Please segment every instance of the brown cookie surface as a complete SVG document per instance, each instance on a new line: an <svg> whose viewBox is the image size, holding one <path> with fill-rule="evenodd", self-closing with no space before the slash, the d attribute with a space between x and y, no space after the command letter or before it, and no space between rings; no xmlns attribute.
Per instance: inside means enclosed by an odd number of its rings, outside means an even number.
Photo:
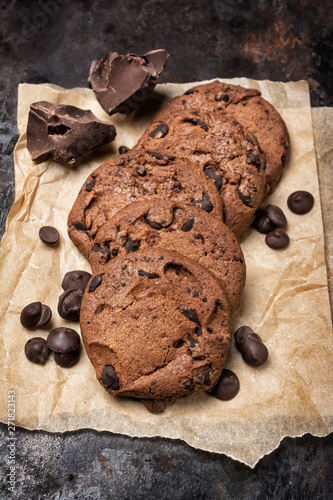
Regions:
<svg viewBox="0 0 333 500"><path fill-rule="evenodd" d="M138 147L124 154L113 158L105 162L88 177L81 189L68 217L68 234L83 255L87 257L98 229L111 217L131 202L144 199L159 198L167 200L176 200L199 207L218 219L222 219L222 202L214 183L201 172L193 167L187 159L179 158L157 151L149 151Z"/></svg>
<svg viewBox="0 0 333 500"><path fill-rule="evenodd" d="M176 110L170 105L169 112L164 113L164 121L153 122L139 141L139 145L144 145L147 149L160 148L169 153L178 156L187 158L209 177L213 179L222 199L224 208L224 223L238 236L245 232L251 224L255 213L262 201L265 193L266 177L264 172L265 160L255 136L238 123L231 120L215 111L208 111L197 109L183 109Z"/></svg>
<svg viewBox="0 0 333 500"><path fill-rule="evenodd" d="M207 84L197 86L187 91L184 95L176 97L160 110L153 120L164 122L172 114L181 110L206 110L219 113L221 115L238 122L255 135L266 158L265 172L266 176L266 185L265 196L269 195L274 189L283 172L283 168L289 156L290 144L289 135L285 123L274 106L261 97L260 91L253 89L247 89L241 86L223 83L216 80Z"/></svg>
<svg viewBox="0 0 333 500"><path fill-rule="evenodd" d="M106 263L133 252L151 247L163 247L169 250L174 250L196 261L210 269L224 284L231 311L234 312L238 306L245 283L246 268L243 254L237 239L233 233L220 221L196 207L172 201L156 200L145 201L132 203L120 211L101 227L97 233L89 255L89 261L95 274L102 272Z"/></svg>
<svg viewBox="0 0 333 500"><path fill-rule="evenodd" d="M177 253L160 248L147 248L118 259L104 266L104 272L93 277L87 287L82 302L80 323L82 336L87 353L95 369L97 378L110 394L136 397L141 399L170 401L212 388L221 374L227 353L230 339L229 308L223 287L218 279L203 266Z"/></svg>

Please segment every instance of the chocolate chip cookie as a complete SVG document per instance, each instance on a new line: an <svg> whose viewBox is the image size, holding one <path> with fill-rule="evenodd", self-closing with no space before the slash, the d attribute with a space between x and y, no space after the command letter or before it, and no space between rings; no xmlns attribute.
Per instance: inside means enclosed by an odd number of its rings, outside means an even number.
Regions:
<svg viewBox="0 0 333 500"><path fill-rule="evenodd" d="M112 216L131 202L144 199L159 198L167 200L175 200L196 206L211 214L218 219L222 219L222 202L214 183L198 169L194 168L187 159L173 156L159 151L147 150L139 147L109 160L104 163L90 175L82 187L68 217L68 234L83 255L87 257L98 229Z"/></svg>
<svg viewBox="0 0 333 500"><path fill-rule="evenodd" d="M80 321L82 336L88 356L95 369L97 378L104 388L112 395L130 396L143 399L151 406L151 400L170 401L212 388L220 376L227 354L230 338L229 307L222 284L209 270L197 263L177 253L161 248L146 248L129 254L105 265L102 273L93 276L87 287L83 298Z"/></svg>
<svg viewBox="0 0 333 500"><path fill-rule="evenodd" d="M234 312L238 306L245 283L246 268L242 251L235 235L220 221L196 207L174 201L154 200L145 201L132 203L120 211L101 227L98 231L89 255L89 261L95 274L102 273L105 265L112 260L149 247L163 247L167 249L177 251L207 267L221 280L225 288L231 311Z"/></svg>
<svg viewBox="0 0 333 500"><path fill-rule="evenodd" d="M198 108L194 109L177 110L171 113L164 113L164 121L156 121L151 124L139 142L148 149L159 148L170 154L187 158L208 176L212 178L221 195L224 208L224 222L238 237L248 229L252 222L256 211L263 200L266 182L266 177L264 172L265 160L255 136L248 131L244 127L215 111L202 111ZM169 109L171 112L172 104Z"/></svg>
<svg viewBox="0 0 333 500"><path fill-rule="evenodd" d="M265 172L266 176L266 196L272 193L283 172L283 168L289 156L290 143L289 136L285 123L276 109L267 101L261 97L260 91L253 89L247 89L241 86L223 83L216 80L207 84L197 86L187 91L181 96L176 97L160 110L154 118L155 122L160 121L163 128L164 121L167 125L169 117L184 109L195 111L200 110L214 111L220 115L229 117L233 121L237 121L256 136L266 158Z"/></svg>

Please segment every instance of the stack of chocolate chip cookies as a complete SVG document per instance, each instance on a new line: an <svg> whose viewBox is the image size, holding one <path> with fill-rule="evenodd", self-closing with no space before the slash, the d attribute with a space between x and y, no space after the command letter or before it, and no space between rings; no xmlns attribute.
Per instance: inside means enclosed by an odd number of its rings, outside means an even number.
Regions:
<svg viewBox="0 0 333 500"><path fill-rule="evenodd" d="M157 413L163 410L167 402L199 392L212 390L221 375L230 343L230 317L239 305L245 282L245 261L237 238L248 229L260 204L274 189L282 174L289 150L289 138L285 124L273 106L263 99L258 91L215 81L194 88L175 98L159 111L137 145L131 150L107 161L91 174L82 187L68 218L69 237L91 264L93 275L83 296L80 319L82 336L87 353L95 369L98 380L110 394L139 398L150 411Z"/></svg>

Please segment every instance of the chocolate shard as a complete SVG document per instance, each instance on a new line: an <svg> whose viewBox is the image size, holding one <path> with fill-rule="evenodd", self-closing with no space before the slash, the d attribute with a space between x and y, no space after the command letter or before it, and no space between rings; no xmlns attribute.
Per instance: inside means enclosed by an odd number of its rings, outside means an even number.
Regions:
<svg viewBox="0 0 333 500"><path fill-rule="evenodd" d="M33 160L40 161L44 161L48 158L70 166L74 166L80 163L82 158L90 154L98 147L114 140L116 136L116 132L115 128L112 124L98 120L90 110L83 110L74 106L59 104L54 104L46 101L34 102L30 107L27 130L27 147Z"/></svg>
<svg viewBox="0 0 333 500"><path fill-rule="evenodd" d="M109 53L103 58L92 62L88 79L93 89L100 104L109 115L116 113L122 113L128 115L142 103L147 98L154 88L160 74L163 70L165 62L169 55L165 49L157 49L140 56L133 54L121 55L116 52Z"/></svg>

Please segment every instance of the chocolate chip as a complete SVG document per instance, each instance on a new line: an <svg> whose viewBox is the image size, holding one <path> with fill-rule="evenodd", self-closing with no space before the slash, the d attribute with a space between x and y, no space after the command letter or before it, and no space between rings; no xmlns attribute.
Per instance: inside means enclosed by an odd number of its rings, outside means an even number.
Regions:
<svg viewBox="0 0 333 500"><path fill-rule="evenodd" d="M75 270L73 271L67 272L64 277L62 283L62 287L65 291L71 289L78 289L85 290L86 287L88 282L92 275L89 273L85 271L81 270Z"/></svg>
<svg viewBox="0 0 333 500"><path fill-rule="evenodd" d="M138 274L141 276L147 277L149 279L155 279L161 277L156 273L150 273L143 270L138 270Z"/></svg>
<svg viewBox="0 0 333 500"><path fill-rule="evenodd" d="M210 375L213 373L213 369L211 368L207 368L207 369L197 375L196 378L200 380L203 380L204 384L208 386L211 385Z"/></svg>
<svg viewBox="0 0 333 500"><path fill-rule="evenodd" d="M188 391L193 391L195 386L194 385L193 381L191 380L189 380L184 383L184 388Z"/></svg>
<svg viewBox="0 0 333 500"><path fill-rule="evenodd" d="M200 324L196 311L191 309L180 309L180 311L186 318L195 323L199 325L201 325Z"/></svg>
<svg viewBox="0 0 333 500"><path fill-rule="evenodd" d="M153 414L158 414L162 413L165 409L167 405L167 401L166 400L152 399L141 399L142 404L143 404L148 411Z"/></svg>
<svg viewBox="0 0 333 500"><path fill-rule="evenodd" d="M252 226L258 231L263 234L267 234L272 231L277 227L267 215L265 210L261 209L256 212L256 213Z"/></svg>
<svg viewBox="0 0 333 500"><path fill-rule="evenodd" d="M95 185L95 179L93 176L92 179L86 184L85 188L87 192L90 192L93 188Z"/></svg>
<svg viewBox="0 0 333 500"><path fill-rule="evenodd" d="M156 126L152 132L151 131L150 137L158 139L162 138L168 133L169 129L169 128L165 122L159 121L159 125Z"/></svg>
<svg viewBox="0 0 333 500"><path fill-rule="evenodd" d="M20 321L22 325L26 328L32 328L36 326L42 326L46 324L50 321L52 314L51 309L46 305L42 304L39 302L34 302L24 307L20 315Z"/></svg>
<svg viewBox="0 0 333 500"><path fill-rule="evenodd" d="M202 330L201 326L197 327L196 327L194 331L194 333L198 336L202 336Z"/></svg>
<svg viewBox="0 0 333 500"><path fill-rule="evenodd" d="M65 353L79 349L80 343L80 337L78 333L74 330L70 328L59 327L50 331L47 338L47 344L49 348L53 351L60 353Z"/></svg>
<svg viewBox="0 0 333 500"><path fill-rule="evenodd" d="M181 348L184 344L184 343L183 339L180 339L179 341L178 339L174 345L175 348Z"/></svg>
<svg viewBox="0 0 333 500"><path fill-rule="evenodd" d="M25 354L29 361L39 364L45 364L49 356L50 352L45 339L39 337L36 337L29 339L25 346Z"/></svg>
<svg viewBox="0 0 333 500"><path fill-rule="evenodd" d="M293 213L301 215L310 212L313 207L314 203L314 199L313 195L309 192L301 190L294 192L288 197L287 203L288 207Z"/></svg>
<svg viewBox="0 0 333 500"><path fill-rule="evenodd" d="M209 194L205 193L201 201L194 200L193 203L194 206L197 206L203 210L209 213L214 209L214 206L211 201L210 198Z"/></svg>
<svg viewBox="0 0 333 500"><path fill-rule="evenodd" d="M275 205L268 204L266 208L266 214L271 221L278 227L282 228L286 227L287 223L287 220L284 213L281 208Z"/></svg>
<svg viewBox="0 0 333 500"><path fill-rule="evenodd" d="M215 185L218 191L220 191L222 187L223 182L222 179L222 175L220 175L213 169L205 169L204 172L207 176L214 180Z"/></svg>
<svg viewBox="0 0 333 500"><path fill-rule="evenodd" d="M197 89L190 89L186 91L185 91L183 95L189 95L195 93L199 92L198 91Z"/></svg>
<svg viewBox="0 0 333 500"><path fill-rule="evenodd" d="M89 286L89 293L93 292L99 287L102 282L102 275L97 275L92 278L92 279Z"/></svg>
<svg viewBox="0 0 333 500"><path fill-rule="evenodd" d="M252 366L259 366L263 364L267 361L268 357L268 349L263 343L261 337L257 333L253 332L251 328L246 326L242 326L234 334L236 346L240 352L245 362Z"/></svg>
<svg viewBox="0 0 333 500"><path fill-rule="evenodd" d="M192 218L190 219L184 223L184 224L181 229L181 230L185 232L189 232L193 227L194 223L194 218Z"/></svg>
<svg viewBox="0 0 333 500"><path fill-rule="evenodd" d="M78 221L71 224L71 227L73 227L78 230L82 231L86 231L85 232L89 230L88 226L83 222L79 221Z"/></svg>
<svg viewBox="0 0 333 500"><path fill-rule="evenodd" d="M117 389L118 391L120 387L119 384L119 379L113 366L111 365L106 365L104 368L102 375L102 381L103 383L106 387L116 391Z"/></svg>
<svg viewBox="0 0 333 500"><path fill-rule="evenodd" d="M110 250L108 245L107 244L102 247L98 244L96 244L91 247L91 251L94 252L98 252L101 254L101 258L103 258L104 263L108 262L110 258ZM114 250L113 251L114 253Z"/></svg>
<svg viewBox="0 0 333 500"><path fill-rule="evenodd" d="M255 145L255 141L254 140L251 136L247 135L246 138L246 140L252 144L253 145Z"/></svg>
<svg viewBox="0 0 333 500"><path fill-rule="evenodd" d="M145 220L148 225L152 228L157 230L161 230L163 226L159 223L154 221L149 220L147 216L145 219Z"/></svg>
<svg viewBox="0 0 333 500"><path fill-rule="evenodd" d="M129 148L123 145L121 145L120 147L119 145L118 151L120 155L122 155L128 152L129 150Z"/></svg>
<svg viewBox="0 0 333 500"><path fill-rule="evenodd" d="M59 297L58 306L58 314L64 319L74 321L79 321L81 304L82 299L84 291L81 289L68 289Z"/></svg>
<svg viewBox="0 0 333 500"><path fill-rule="evenodd" d="M249 156L251 162L257 169L260 173L261 167L261 161L259 157L252 151L250 151Z"/></svg>
<svg viewBox="0 0 333 500"><path fill-rule="evenodd" d="M190 120L194 125L199 125L204 131L208 131L209 128L207 124L201 120L197 118Z"/></svg>
<svg viewBox="0 0 333 500"><path fill-rule="evenodd" d="M153 151L148 151L148 154L154 158L159 159L157 160L161 160L163 159L163 155L157 152Z"/></svg>
<svg viewBox="0 0 333 500"><path fill-rule="evenodd" d="M218 381L214 387L209 393L213 396L223 401L228 401L235 397L239 391L240 385L238 377L235 373L228 369L223 369L220 377Z"/></svg>
<svg viewBox="0 0 333 500"><path fill-rule="evenodd" d="M56 363L60 366L64 368L69 368L77 364L80 358L80 349L77 349L72 351L64 353L54 352L54 359Z"/></svg>
<svg viewBox="0 0 333 500"><path fill-rule="evenodd" d="M146 175L146 168L142 165L140 165L136 167L136 171L138 174L138 175L142 177Z"/></svg>
<svg viewBox="0 0 333 500"><path fill-rule="evenodd" d="M238 195L243 204L249 207L251 207L252 199L250 194L248 195L243 194L240 190L239 188L237 189Z"/></svg>
<svg viewBox="0 0 333 500"><path fill-rule="evenodd" d="M290 241L289 237L283 230L279 229L275 229L266 235L265 240L265 242L270 248L275 249L280 249L284 248L288 245Z"/></svg>
<svg viewBox="0 0 333 500"><path fill-rule="evenodd" d="M227 94L223 94L220 96L215 96L215 101L219 102L220 101L228 102L229 100L229 96Z"/></svg>
<svg viewBox="0 0 333 500"><path fill-rule="evenodd" d="M137 250L139 249L141 244L141 240L133 241L131 237L127 235L126 240L124 246L124 247L127 252L127 253L139 251Z"/></svg>
<svg viewBox="0 0 333 500"><path fill-rule="evenodd" d="M59 240L59 233L56 228L55 228L51 226L45 226L40 228L39 232L39 236L41 240L45 243L50 244L56 244Z"/></svg>

